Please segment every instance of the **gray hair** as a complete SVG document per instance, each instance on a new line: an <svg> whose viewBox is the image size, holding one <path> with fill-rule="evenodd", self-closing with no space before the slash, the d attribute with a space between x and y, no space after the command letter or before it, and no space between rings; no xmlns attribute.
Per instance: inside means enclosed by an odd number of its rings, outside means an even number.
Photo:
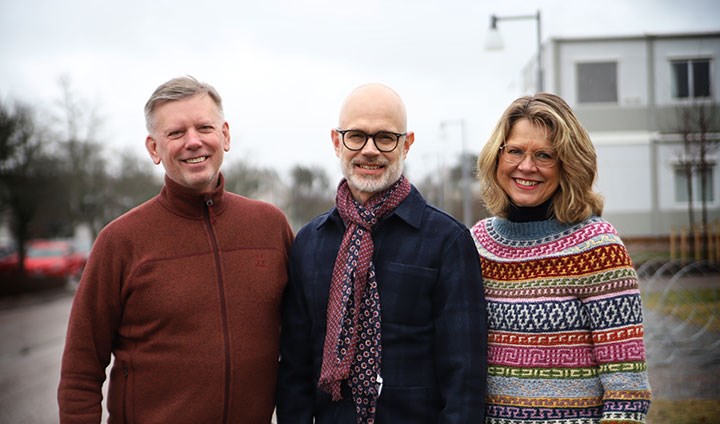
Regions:
<svg viewBox="0 0 720 424"><path fill-rule="evenodd" d="M180 100L194 96L206 94L214 101L221 117L223 116L223 110L221 97L214 87L206 83L200 82L192 76L176 77L168 81L157 87L145 105L144 109L147 132L152 132L154 128L154 113L156 108L161 104L168 102Z"/></svg>

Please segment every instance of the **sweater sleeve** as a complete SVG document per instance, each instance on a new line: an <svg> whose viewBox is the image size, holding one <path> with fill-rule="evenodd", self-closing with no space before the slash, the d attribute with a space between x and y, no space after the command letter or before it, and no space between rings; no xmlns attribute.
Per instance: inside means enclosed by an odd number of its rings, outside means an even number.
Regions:
<svg viewBox="0 0 720 424"><path fill-rule="evenodd" d="M585 252L585 262L590 268L589 280L591 285L583 302L591 326L594 355L598 365L599 377L603 387L603 412L601 422L614 423L645 423L651 396L648 380L643 335L644 334L642 308L637 277L627 250L617 235L610 234L606 236L609 243L594 247Z"/></svg>
<svg viewBox="0 0 720 424"><path fill-rule="evenodd" d="M74 298L69 320L65 346L61 367L61 374L58 392L59 420L60 424L100 423L102 414L102 386L106 376L105 371L110 361L113 340L118 328L122 309L120 295L122 272L119 252L114 251L110 242L113 238L107 230L99 234L89 258Z"/></svg>

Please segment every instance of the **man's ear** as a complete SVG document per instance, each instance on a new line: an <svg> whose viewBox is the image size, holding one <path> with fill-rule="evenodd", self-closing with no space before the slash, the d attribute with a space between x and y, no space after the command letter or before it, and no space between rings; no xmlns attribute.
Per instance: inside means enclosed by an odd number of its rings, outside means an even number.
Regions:
<svg viewBox="0 0 720 424"><path fill-rule="evenodd" d="M336 156L340 158L340 152L342 147L342 143L341 139L342 135L335 129L331 129L331 137L335 152Z"/></svg>
<svg viewBox="0 0 720 424"><path fill-rule="evenodd" d="M146 148L153 162L153 163L157 165L161 163L161 158L157 151L157 143L151 135L147 135L145 142Z"/></svg>
<svg viewBox="0 0 720 424"><path fill-rule="evenodd" d="M406 135L402 146L403 150L403 158L406 158L408 152L411 146L414 142L414 133L413 131L409 131Z"/></svg>
<svg viewBox="0 0 720 424"><path fill-rule="evenodd" d="M228 122L224 122L222 129L222 133L224 138L223 145L223 150L226 152L230 151L231 139Z"/></svg>

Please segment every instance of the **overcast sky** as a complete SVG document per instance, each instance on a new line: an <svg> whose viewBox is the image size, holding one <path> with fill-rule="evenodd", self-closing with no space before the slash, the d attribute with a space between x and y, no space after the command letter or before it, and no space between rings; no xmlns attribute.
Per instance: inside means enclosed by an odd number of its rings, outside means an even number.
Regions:
<svg viewBox="0 0 720 424"><path fill-rule="evenodd" d="M226 118L231 126L232 146L225 162L240 158L258 166L276 168L283 176L295 164L324 166L335 181L341 176L330 142L330 129L336 125L338 107L348 92L360 84L376 81L390 85L404 98L409 114L409 129L416 131L416 141L410 151L407 164L411 180L455 161L461 149L459 121L466 121L466 148L478 152L504 108L522 93L520 69L536 54L535 21L501 21L498 26L506 47L502 52L483 51L491 14L506 16L542 13L542 38L688 32L720 30L720 3L715 0L501 1L463 0L232 0L126 0L114 2L95 0L0 0L0 98L21 100L48 111L60 96L59 77L68 76L78 96L87 99L104 123L95 138L108 143L110 158L122 149L131 149L153 166L144 149L143 105L156 86L172 77L189 74L216 87L224 99ZM442 121L449 123L444 138L439 129Z"/></svg>

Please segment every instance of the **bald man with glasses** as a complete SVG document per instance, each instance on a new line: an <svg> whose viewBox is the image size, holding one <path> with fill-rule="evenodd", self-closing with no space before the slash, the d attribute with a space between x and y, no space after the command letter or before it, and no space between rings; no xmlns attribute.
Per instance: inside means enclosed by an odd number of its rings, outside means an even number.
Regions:
<svg viewBox="0 0 720 424"><path fill-rule="evenodd" d="M371 423L483 423L486 376L486 314L479 260L468 229L452 217L428 204L403 174L403 164L416 135L407 129L406 109L398 93L381 84L366 84L351 92L341 107L338 127L331 130L332 143L344 177L338 187L335 206L300 229L290 253L289 279L282 306L281 354L277 402L277 423L338 424Z"/></svg>

